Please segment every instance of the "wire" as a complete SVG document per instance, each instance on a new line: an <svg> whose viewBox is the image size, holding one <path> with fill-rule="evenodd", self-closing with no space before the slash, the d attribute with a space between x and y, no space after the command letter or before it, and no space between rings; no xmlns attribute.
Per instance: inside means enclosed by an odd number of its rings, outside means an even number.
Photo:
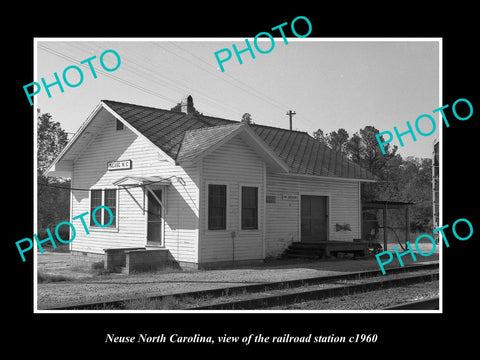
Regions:
<svg viewBox="0 0 480 360"><path fill-rule="evenodd" d="M136 89L142 91L146 93L160 98L169 102L176 103L176 100L162 95L142 86L133 83L129 81L99 69L96 69L96 72L100 73L114 80ZM62 58L77 63L79 62L77 60L69 56L47 47L43 45L38 44L39 48L52 54ZM80 66L87 67L87 64L79 64Z"/></svg>
<svg viewBox="0 0 480 360"><path fill-rule="evenodd" d="M264 94L253 87L239 80L228 74L223 74L225 77L221 76L217 73L213 73L214 76L244 91L247 91L239 87L235 84L226 80L225 76L239 83L248 88L252 91L255 92L264 98L264 100L284 111L285 106L281 103L277 101L269 96ZM200 57L193 53L172 42L171 44L199 60L209 66L215 69L215 66L209 63Z"/></svg>
<svg viewBox="0 0 480 360"><path fill-rule="evenodd" d="M183 60L208 73L213 76L218 77L217 74L214 73L204 68L200 67L197 63L193 62L186 58L178 54L159 44L155 43L152 42L152 44L166 51ZM211 100L212 102L220 104L224 107L229 108L229 110L242 111L244 110L235 107L231 105L229 106L225 106L222 102L213 99L207 95L202 95L205 97ZM201 93L203 92L196 90L195 90L196 92ZM193 89L194 89L193 87L189 86L187 86ZM244 91L246 90L239 88ZM234 85L236 84L231 84Z"/></svg>
<svg viewBox="0 0 480 360"><path fill-rule="evenodd" d="M130 59L125 64L125 70L130 72L138 78L142 78L151 81L153 77L156 85L160 85L170 89L179 93L182 91L182 87L189 88L200 94L202 98L212 103L214 107L221 108L235 112L241 112L244 110L235 106L229 105L214 99L205 93L191 86L190 84L182 83L177 79L173 80L161 75L136 61ZM245 92L250 96L253 96L260 100L276 107L285 111L285 106L269 96L264 94L253 87L239 80L228 74L222 76L202 67L186 58L155 42L150 42L155 46L160 48L187 62L217 78ZM100 69L96 69L96 71L114 80L153 96L158 97L171 103L177 103L177 100L168 97L160 94L150 89L151 84L146 84L143 86L133 82L104 71ZM39 43L38 47L43 50L61 58L78 63L80 62L73 57ZM67 43L71 47L84 52L94 53L96 51L95 47L85 43L74 43ZM215 70L214 66L195 54L172 42L168 43L174 46L207 65ZM301 117L313 127L317 126L312 122L301 115ZM242 87L227 79L227 77L242 85ZM88 64L78 64L86 69ZM143 62L147 59L142 58ZM210 114L214 116L217 114Z"/></svg>
<svg viewBox="0 0 480 360"><path fill-rule="evenodd" d="M213 75L218 78L246 92L250 95L252 94L246 90L227 80L225 77L227 77L233 80L246 87L259 95L254 95L264 101L269 103L274 106L283 111L285 110L285 105L271 97L261 92L257 89L234 77L229 74L224 74L221 76L215 72ZM215 69L215 66L211 64L195 54L184 48L172 42L171 45L176 47L187 53L191 56L197 59L210 67ZM304 121L308 122L311 126L315 127L316 125L311 121L301 114L299 114L303 119ZM198 64L193 64L196 65L198 68ZM291 108L291 106L288 107Z"/></svg>
<svg viewBox="0 0 480 360"><path fill-rule="evenodd" d="M111 74L106 73L100 70L98 72L106 75L129 86L147 93L151 95L156 96L175 104L177 100L159 94L154 91L149 89L153 82L155 86L162 86L176 92L182 96L184 95L185 88L193 89L197 93L201 94L203 98L212 103L214 107L221 108L234 112L242 112L243 110L237 107L225 105L224 103L214 99L205 93L194 88L189 84L182 83L178 79L174 80L159 74L153 70L131 59L132 55L128 54L128 61L124 61L124 70L131 73L136 77L137 83L132 82L124 79L121 79ZM87 51L91 53L98 52L98 50L86 44L76 43L69 44L74 48L83 52ZM55 55L68 60L78 62L74 58L47 47L43 45L39 45L40 48ZM142 78L151 82L149 83L144 82L145 86L139 85L137 81ZM142 61L149 60L142 57ZM121 55L124 59L127 57ZM82 66L87 67L84 63ZM212 113L212 116L217 115Z"/></svg>
<svg viewBox="0 0 480 360"><path fill-rule="evenodd" d="M268 100L265 94L263 99L259 96L251 93L253 89L253 91L258 93L262 95L259 91L250 86L235 79L237 81L243 84L251 89L250 91L241 87L234 83L228 80L224 77L218 74L198 65L198 63L193 62L186 58L156 43L152 42L155 46L159 47L164 50L191 64L200 69L227 83L246 93L250 96L253 96L262 101L267 102L283 111L285 110L285 106L281 105L275 104ZM211 67L215 69L215 67L197 56L194 55L197 59L201 59L201 61L207 64ZM192 54L177 45L174 45L190 54ZM233 77L229 76L230 78L234 79Z"/></svg>

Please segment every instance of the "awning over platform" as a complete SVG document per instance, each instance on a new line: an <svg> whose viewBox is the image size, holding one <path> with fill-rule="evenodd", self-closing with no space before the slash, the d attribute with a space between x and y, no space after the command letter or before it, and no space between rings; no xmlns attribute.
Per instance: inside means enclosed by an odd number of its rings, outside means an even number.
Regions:
<svg viewBox="0 0 480 360"><path fill-rule="evenodd" d="M119 186L136 185L171 185L171 178L164 178L157 176L140 177L138 176L126 176L122 178L113 182L113 185Z"/></svg>
<svg viewBox="0 0 480 360"><path fill-rule="evenodd" d="M409 205L413 205L416 203L411 202L393 201L375 200L373 201L363 202L362 204L362 208L366 210L367 209L382 209L386 208L395 209L404 208Z"/></svg>
<svg viewBox="0 0 480 360"><path fill-rule="evenodd" d="M164 202L156 195L151 186L164 186L171 185L171 177L167 178L163 178L158 176L138 177L140 176L126 176L112 183L114 185L123 187L129 193L128 187L137 187L141 186L145 188L160 205L162 210L162 212L166 212L166 208ZM145 211L145 210L137 201L137 205Z"/></svg>

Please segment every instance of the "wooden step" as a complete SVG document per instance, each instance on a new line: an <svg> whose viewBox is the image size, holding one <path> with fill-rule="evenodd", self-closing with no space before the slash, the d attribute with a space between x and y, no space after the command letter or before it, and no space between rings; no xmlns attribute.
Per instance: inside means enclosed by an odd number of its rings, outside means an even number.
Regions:
<svg viewBox="0 0 480 360"><path fill-rule="evenodd" d="M318 258L316 259L323 257L325 251L318 247L314 247L290 245L284 252L284 256L290 258L302 258L307 259Z"/></svg>
<svg viewBox="0 0 480 360"><path fill-rule="evenodd" d="M287 253L284 255L288 258L308 259L317 259L321 257L320 255L316 254L299 254L291 253Z"/></svg>
<svg viewBox="0 0 480 360"><path fill-rule="evenodd" d="M317 254L325 252L323 249L304 248L287 248L286 251L293 253L308 254L312 253Z"/></svg>
<svg viewBox="0 0 480 360"><path fill-rule="evenodd" d="M320 249L324 248L324 245L315 243L309 243L293 242L289 247L289 248L302 249Z"/></svg>
<svg viewBox="0 0 480 360"><path fill-rule="evenodd" d="M323 255L324 255L325 252L321 251L296 251L289 249L288 249L283 253L289 256L291 255L295 256L314 257L319 257Z"/></svg>
<svg viewBox="0 0 480 360"><path fill-rule="evenodd" d="M330 257L331 255L335 255L340 252L345 253L352 253L354 257L359 256L365 256L368 252L367 244L362 242L330 241L325 241L323 242L293 242L284 252L284 256L298 258L321 258L325 256Z"/></svg>

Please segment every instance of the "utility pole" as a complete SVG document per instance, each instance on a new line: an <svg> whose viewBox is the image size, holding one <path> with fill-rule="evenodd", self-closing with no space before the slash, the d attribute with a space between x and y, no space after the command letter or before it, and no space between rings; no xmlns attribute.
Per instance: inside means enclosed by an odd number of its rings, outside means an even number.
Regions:
<svg viewBox="0 0 480 360"><path fill-rule="evenodd" d="M296 114L296 112L294 112L291 110L290 110L285 114L289 116L290 128L291 131L292 129L292 116Z"/></svg>

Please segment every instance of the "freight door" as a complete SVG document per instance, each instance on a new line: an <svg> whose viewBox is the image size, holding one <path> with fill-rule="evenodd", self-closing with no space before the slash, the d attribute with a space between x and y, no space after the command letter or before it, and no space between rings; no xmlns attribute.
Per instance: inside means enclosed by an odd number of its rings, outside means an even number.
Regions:
<svg viewBox="0 0 480 360"><path fill-rule="evenodd" d="M301 242L312 242L327 241L327 222L328 218L327 207L327 197L325 196L301 195Z"/></svg>

